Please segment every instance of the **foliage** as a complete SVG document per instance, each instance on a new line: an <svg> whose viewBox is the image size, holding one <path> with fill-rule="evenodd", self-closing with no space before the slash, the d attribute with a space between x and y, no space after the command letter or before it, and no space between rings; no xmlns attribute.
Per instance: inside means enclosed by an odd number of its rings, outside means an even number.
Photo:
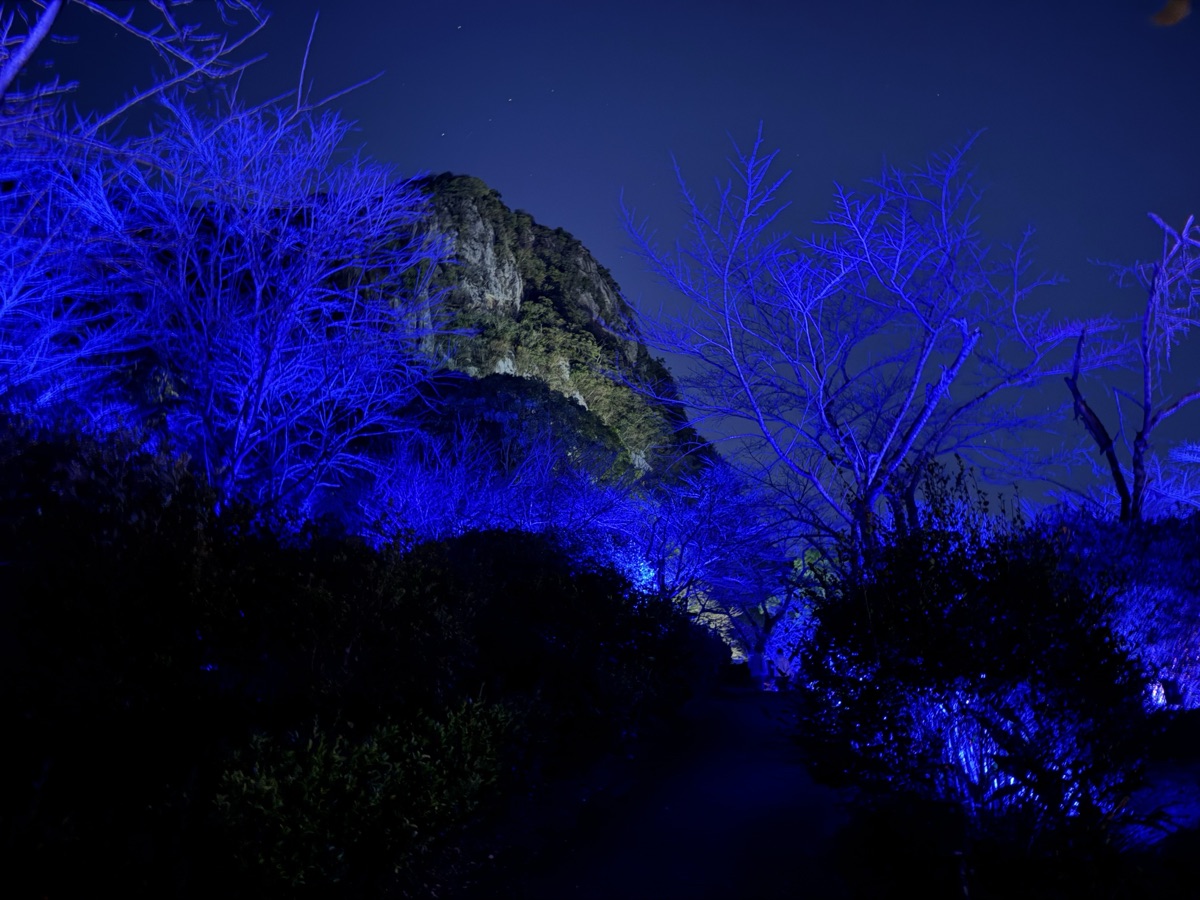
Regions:
<svg viewBox="0 0 1200 900"><path fill-rule="evenodd" d="M530 531L570 529L599 538L628 502L628 459L614 433L589 411L537 381L503 374L475 380L462 377L441 379L425 410L412 416L421 430L396 448L383 475L365 488L354 509L337 513L356 530L384 543L400 535L413 542L443 538L481 528L512 528Z"/></svg>
<svg viewBox="0 0 1200 900"><path fill-rule="evenodd" d="M716 642L664 599L642 595L588 548L550 533L606 510L629 463L675 441L678 422L627 390L607 368L668 384L665 369L589 310L582 292L600 289L599 307L623 320L628 314L611 279L570 236L525 223L517 251L532 291L519 349L529 367L589 401L595 414L545 390L486 385L445 399L446 422L419 433L416 411L438 406L431 356L442 254L421 188L340 150L348 125L296 96L294 105L248 109L213 91L203 115L186 88L241 70L225 58L239 43L180 24L174 0L148 5L164 27L141 31L143 9L112 21L175 61L174 73L140 96L161 99L161 118L148 136L108 142L99 131L123 113L67 128L53 89L3 95L0 258L0 404L28 418L4 418L0 441L0 560L6 579L0 614L0 714L19 757L0 786L0 830L14 883L36 874L41 894L75 894L97 879L140 893L252 893L256 888L363 879L401 864L416 878L436 868L448 834L480 808L503 763L525 776L583 765L677 705L716 662ZM354 503L385 505L405 479L454 500L419 523L410 515L368 543L346 533ZM10 51L45 35L12 36L14 16L0 16L0 77L23 65ZM456 516L465 493L493 483L477 516ZM499 522L543 529L461 534L466 527ZM255 3L220 0L212 12L248 11L261 24ZM232 840L242 872L223 866ZM70 0L112 18L100 0ZM61 2L39 6L52 21Z"/></svg>
<svg viewBox="0 0 1200 900"><path fill-rule="evenodd" d="M494 373L479 379L458 378L439 387L437 398L430 403L431 415L425 416L421 423L424 434L451 438L469 429L480 456L501 471L513 472L534 454L539 443L549 442L561 449L560 465L576 466L601 481L614 479L629 469L629 461L617 435L597 414L539 380Z"/></svg>
<svg viewBox="0 0 1200 900"><path fill-rule="evenodd" d="M639 586L686 609L693 619L719 632L738 658L769 652L780 672L789 673L792 657L798 652L800 620L803 616L800 592L793 590L798 571L771 518L769 501L756 486L730 466L718 460L697 463L694 471L654 483L648 490L633 495L616 529L640 567Z"/></svg>
<svg viewBox="0 0 1200 900"><path fill-rule="evenodd" d="M700 465L695 472L670 481L660 481L640 497L628 524L628 536L654 574L647 587L659 595L689 606L698 603L697 615L719 611L719 599L712 597L713 609L704 609L704 604L720 580L728 580L727 593L738 593L737 572L739 560L760 552L767 539L767 527L761 518L761 500L738 474L728 466L716 461Z"/></svg>
<svg viewBox="0 0 1200 900"><path fill-rule="evenodd" d="M1094 589L1113 592L1112 626L1144 668L1150 681L1149 703L1155 707L1196 708L1200 703L1200 566L1194 551L1200 540L1200 515L1182 519L1162 518L1130 525L1087 513L1064 511L1052 520L1066 540L1062 564L1071 576Z"/></svg>
<svg viewBox="0 0 1200 900"><path fill-rule="evenodd" d="M479 672L486 675L489 696L520 696L534 702L532 713L544 724L555 759L568 760L601 747L687 698L705 665L714 667L711 640L666 600L638 594L621 574L586 557L586 548L576 548L549 535L484 530L427 549L445 558L448 583L441 589L451 596L488 598L476 621Z"/></svg>
<svg viewBox="0 0 1200 900"><path fill-rule="evenodd" d="M502 705L467 701L436 719L424 716L405 726L387 722L358 734L342 734L314 722L310 731L289 733L281 739L262 734L254 735L247 749L235 755L219 779L215 807L234 857L248 878L268 891L342 883L369 884L389 873L417 876L421 854L429 852L437 836L466 822L501 778L515 720Z"/></svg>
<svg viewBox="0 0 1200 900"><path fill-rule="evenodd" d="M1044 848L1103 840L1138 776L1137 745L1131 736L1141 717L1142 674L1111 627L1113 593L1090 589L1061 571L1064 548L1053 535L1026 528L998 534L977 544L960 541L954 521L933 523L888 543L862 580L836 584L836 595L819 605L813 644L806 662L803 695L818 730L810 745L825 768L869 785L952 801L962 807L977 834L1016 837Z"/></svg>
<svg viewBox="0 0 1200 900"><path fill-rule="evenodd" d="M188 814L204 781L194 766L210 761L222 737L240 728L236 710L216 711L206 690L202 648L187 610L211 545L214 493L180 460L144 447L134 435L65 437L31 424L6 419L0 432L0 568L5 583L0 604L0 713L13 755L0 786L0 815L9 884L34 886L47 894L74 893L72 872L91 871L136 893L169 877L179 858L170 841L193 838Z"/></svg>

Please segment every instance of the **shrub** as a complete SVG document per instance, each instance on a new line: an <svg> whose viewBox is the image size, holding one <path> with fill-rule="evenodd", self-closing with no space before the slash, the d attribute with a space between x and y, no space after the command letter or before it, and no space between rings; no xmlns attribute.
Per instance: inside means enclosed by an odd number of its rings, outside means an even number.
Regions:
<svg viewBox="0 0 1200 900"><path fill-rule="evenodd" d="M428 548L445 553L448 582L442 589L454 597L479 597L476 627L479 677L486 680L490 696L521 697L531 702L545 753L571 759L575 754L592 755L614 739L683 701L693 686L685 679L698 676L708 641L670 601L637 593L619 571L589 561L585 552L552 535L517 532L487 531L468 534Z"/></svg>
<svg viewBox="0 0 1200 900"><path fill-rule="evenodd" d="M214 807L245 875L266 889L372 883L394 873L413 877L418 858L430 852L449 831L465 823L498 782L505 767L505 747L514 726L513 716L504 706L484 702L466 702L439 718L423 716L409 726L388 722L370 729L359 738L314 723L307 733L292 732L281 738L258 734L221 775Z"/></svg>
<svg viewBox="0 0 1200 900"><path fill-rule="evenodd" d="M959 803L979 831L1021 833L1025 838L1072 841L1104 835L1139 770L1131 728L1140 715L1141 676L1109 625L1112 594L1091 593L1060 572L1061 546L1035 531L1013 532L976 546L933 528L895 540L882 551L870 572L820 605L812 651L806 664L803 694L819 731L809 744L827 771L887 790L904 790Z"/></svg>
<svg viewBox="0 0 1200 900"><path fill-rule="evenodd" d="M196 579L210 553L215 497L179 458L146 447L137 434L67 435L9 418L0 424L0 711L11 760L0 783L0 829L6 833L7 858L20 862L9 874L10 883L35 874L45 894L77 892L67 884L81 872L130 888L167 879L180 860L182 835L198 782L226 729L238 727L214 711L202 672L203 645L196 640L191 604Z"/></svg>
<svg viewBox="0 0 1200 900"><path fill-rule="evenodd" d="M1195 708L1200 705L1200 560L1194 551L1200 543L1200 514L1186 519L1164 519L1127 525L1082 514L1062 515L1055 523L1067 546L1062 565L1073 577L1093 587L1113 592L1113 627L1147 671L1152 685L1147 700L1152 707Z"/></svg>
<svg viewBox="0 0 1200 900"><path fill-rule="evenodd" d="M196 867L218 840L201 813L219 792L223 820L257 879L284 889L296 879L325 881L389 867L395 853L413 872L424 871L423 843L469 819L503 766L531 775L552 765L575 769L682 700L705 666L707 639L668 603L639 595L622 577L550 535L490 531L417 546L374 548L325 524L271 518L246 505L223 503L181 458L147 448L136 435L78 436L0 421L0 719L16 752L0 784L0 831L15 865L9 881L40 877L40 893L75 895L97 878L138 892L163 893L201 881L226 894L234 885L217 866ZM345 842L315 850L313 825L346 833ZM468 703L483 688L496 705ZM404 797L394 810L382 797Z"/></svg>

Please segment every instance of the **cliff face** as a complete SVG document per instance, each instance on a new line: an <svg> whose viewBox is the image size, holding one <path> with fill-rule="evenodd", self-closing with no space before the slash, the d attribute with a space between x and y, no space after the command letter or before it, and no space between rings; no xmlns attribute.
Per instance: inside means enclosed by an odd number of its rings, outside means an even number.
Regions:
<svg viewBox="0 0 1200 900"><path fill-rule="evenodd" d="M580 242L565 231L540 226L526 212L509 210L497 193L477 178L445 174L426 181L432 203L432 228L451 239L455 263L440 268L435 281L444 291L451 327L463 333L443 342L441 350L451 367L477 378L493 374L509 374L535 379L585 407L613 431L637 470L660 470L671 464L695 435L682 427L680 412L644 398L625 382L651 388L661 395L675 396L674 383L664 366L653 358L639 339L634 316L613 279Z"/></svg>
<svg viewBox="0 0 1200 900"><path fill-rule="evenodd" d="M456 265L442 271L442 279L450 285L447 299L455 311L492 312L511 317L519 315L524 285L511 241L503 234L504 221L499 212L507 212L481 181L465 177L449 178L443 175L431 182L435 190L432 223L435 230L451 239Z"/></svg>

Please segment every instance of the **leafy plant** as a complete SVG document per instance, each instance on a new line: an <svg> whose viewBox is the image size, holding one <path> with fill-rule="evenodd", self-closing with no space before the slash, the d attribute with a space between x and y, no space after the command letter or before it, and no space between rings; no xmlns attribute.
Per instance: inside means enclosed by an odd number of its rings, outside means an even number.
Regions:
<svg viewBox="0 0 1200 900"><path fill-rule="evenodd" d="M465 823L497 785L504 770L504 751L516 721L505 706L470 700L438 718L423 716L410 725L387 722L358 737L314 723L309 732L292 732L281 738L259 734L233 759L220 778L214 807L233 847L234 856L247 874L271 888L360 882L392 873L410 873L415 862L452 829Z"/></svg>

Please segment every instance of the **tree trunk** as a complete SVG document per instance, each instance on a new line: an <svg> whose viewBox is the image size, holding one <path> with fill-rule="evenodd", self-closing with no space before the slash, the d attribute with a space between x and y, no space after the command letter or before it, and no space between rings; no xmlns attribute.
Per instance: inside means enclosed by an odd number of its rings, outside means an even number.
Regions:
<svg viewBox="0 0 1200 900"><path fill-rule="evenodd" d="M1149 444L1145 431L1139 431L1134 439L1132 457L1133 485L1128 522L1137 523L1142 521L1146 490L1148 486L1148 476L1145 464L1145 459Z"/></svg>
<svg viewBox="0 0 1200 900"><path fill-rule="evenodd" d="M1103 424L1081 395L1077 385L1076 376L1067 376L1065 380L1073 396L1075 418L1082 421L1086 429L1107 459L1117 492L1120 498L1120 521L1124 523L1133 521L1133 499L1117 458L1113 441ZM1137 486L1136 477L1139 461L1135 454L1135 487Z"/></svg>

